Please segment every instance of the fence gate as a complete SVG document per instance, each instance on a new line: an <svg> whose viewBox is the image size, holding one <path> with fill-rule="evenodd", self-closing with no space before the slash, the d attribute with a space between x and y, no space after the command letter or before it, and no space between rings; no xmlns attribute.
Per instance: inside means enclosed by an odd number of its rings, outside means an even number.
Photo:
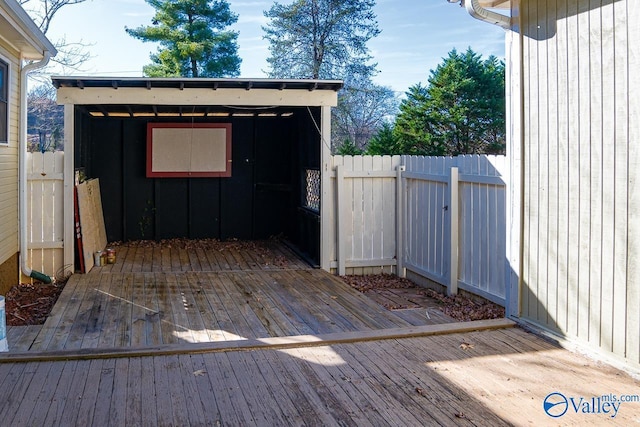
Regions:
<svg viewBox="0 0 640 427"><path fill-rule="evenodd" d="M63 173L64 161L64 152L27 153L27 199L28 264L32 269L42 272L53 277L57 274L62 273L64 266L64 246L63 242L64 232L64 177Z"/></svg>
<svg viewBox="0 0 640 427"><path fill-rule="evenodd" d="M405 243L401 250L406 270L446 286L451 294L463 289L505 306L507 269L506 250L506 183L504 178L506 163L506 156L469 155L452 158L407 156L403 158L406 170L403 174L404 203L403 207Z"/></svg>

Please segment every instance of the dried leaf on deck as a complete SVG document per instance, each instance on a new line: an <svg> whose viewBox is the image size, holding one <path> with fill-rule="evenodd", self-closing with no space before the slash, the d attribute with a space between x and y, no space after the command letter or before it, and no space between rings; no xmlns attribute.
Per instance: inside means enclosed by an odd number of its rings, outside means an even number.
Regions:
<svg viewBox="0 0 640 427"><path fill-rule="evenodd" d="M474 348L474 344L469 343L465 342L462 342L459 347L464 350L472 349Z"/></svg>

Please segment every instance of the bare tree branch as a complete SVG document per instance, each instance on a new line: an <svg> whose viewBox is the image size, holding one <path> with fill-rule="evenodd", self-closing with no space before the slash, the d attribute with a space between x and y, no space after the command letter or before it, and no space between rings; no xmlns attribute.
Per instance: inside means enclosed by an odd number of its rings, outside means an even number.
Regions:
<svg viewBox="0 0 640 427"><path fill-rule="evenodd" d="M66 6L83 3L88 0L19 0L19 4L24 8L42 32L46 35L50 28L51 23L59 11ZM76 71L80 71L80 66L92 57L86 48L91 45L81 40L77 42L67 42L66 37L62 37L53 43L58 51L58 54L52 61L61 65L63 70L70 69Z"/></svg>
<svg viewBox="0 0 640 427"><path fill-rule="evenodd" d="M19 0L19 4L28 12L36 24L44 34L47 34L50 25L57 12L65 6L77 4L85 2L86 0Z"/></svg>

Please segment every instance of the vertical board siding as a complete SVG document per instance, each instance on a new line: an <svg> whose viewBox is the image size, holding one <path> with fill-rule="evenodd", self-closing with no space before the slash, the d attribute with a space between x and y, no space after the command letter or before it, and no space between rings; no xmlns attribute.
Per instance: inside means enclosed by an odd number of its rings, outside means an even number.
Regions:
<svg viewBox="0 0 640 427"><path fill-rule="evenodd" d="M64 250L63 246L64 234L64 179L63 175L64 165L64 152L52 152L40 153L27 153L28 198L28 239L29 249L28 261L31 268L52 276L62 272L64 264Z"/></svg>
<svg viewBox="0 0 640 427"><path fill-rule="evenodd" d="M613 310L615 314L613 330L617 332L614 336L614 351L618 354L625 352L627 358L640 364L640 269L638 261L640 254L640 129L636 118L640 117L640 80L636 72L640 67L640 25L640 2L628 0L614 5L617 51L615 66L617 89L621 95L616 97L616 153L627 153L616 157L616 169L615 173L616 191L620 196L616 198L615 246L616 250ZM626 83L619 83L623 78Z"/></svg>
<svg viewBox="0 0 640 427"><path fill-rule="evenodd" d="M522 297L521 312L522 317L569 337L575 338L607 353L612 353L636 365L640 363L640 281L636 267L640 254L639 202L640 158L640 130L636 120L640 115L640 80L632 73L640 68L638 48L640 44L640 5L634 0L532 0L520 2L523 66L524 126L524 189Z"/></svg>

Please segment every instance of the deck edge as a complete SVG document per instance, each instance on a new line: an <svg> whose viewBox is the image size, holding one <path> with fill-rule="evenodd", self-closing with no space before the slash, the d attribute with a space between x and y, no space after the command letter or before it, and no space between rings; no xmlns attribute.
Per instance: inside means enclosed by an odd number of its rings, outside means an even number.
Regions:
<svg viewBox="0 0 640 427"><path fill-rule="evenodd" d="M99 348L33 352L9 353L0 355L0 363L13 363L80 360L161 356L181 354L196 354L241 351L272 350L322 346L384 340L411 338L509 328L517 326L516 322L506 318L496 319L386 329L335 333L319 335L303 335L293 336L199 343L171 344L130 348Z"/></svg>

